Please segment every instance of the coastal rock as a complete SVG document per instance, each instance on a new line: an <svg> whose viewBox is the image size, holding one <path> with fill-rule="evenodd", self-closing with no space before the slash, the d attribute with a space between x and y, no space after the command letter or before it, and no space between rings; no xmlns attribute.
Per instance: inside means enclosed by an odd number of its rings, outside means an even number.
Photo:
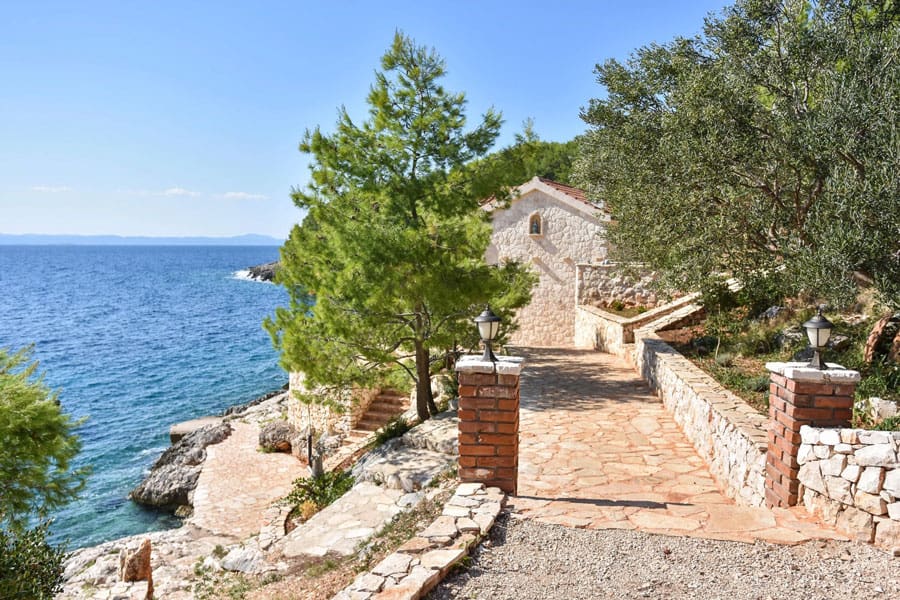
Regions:
<svg viewBox="0 0 900 600"><path fill-rule="evenodd" d="M251 267L248 268L250 278L259 281L273 282L276 273L280 266L280 262L276 261L274 262L268 263Z"/></svg>
<svg viewBox="0 0 900 600"><path fill-rule="evenodd" d="M190 494L196 486L203 460L205 460L207 446L221 442L229 436L232 430L231 426L228 422L217 425L211 425L192 432L167 449L155 463L146 479L131 492L130 497L138 503L174 511L182 506L191 504Z"/></svg>
<svg viewBox="0 0 900 600"><path fill-rule="evenodd" d="M170 444L175 444L188 434L209 425L216 425L222 422L223 417L203 417L175 424L169 427Z"/></svg>
<svg viewBox="0 0 900 600"><path fill-rule="evenodd" d="M148 538L143 540L139 548L135 550L129 549L122 549L120 553L120 560L118 574L119 582L125 582L148 581L145 598L149 600L153 598L153 584L151 562L151 540Z"/></svg>
<svg viewBox="0 0 900 600"><path fill-rule="evenodd" d="M273 452L285 452L290 453L293 445L298 437L295 427L286 421L272 421L261 428L259 435L259 445L264 451Z"/></svg>

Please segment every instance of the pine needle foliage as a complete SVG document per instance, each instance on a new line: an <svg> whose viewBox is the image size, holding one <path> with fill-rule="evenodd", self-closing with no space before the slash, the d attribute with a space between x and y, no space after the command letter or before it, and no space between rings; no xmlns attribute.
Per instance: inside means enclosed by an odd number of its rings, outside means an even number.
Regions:
<svg viewBox="0 0 900 600"><path fill-rule="evenodd" d="M369 118L358 124L342 107L334 133L317 128L306 132L299 149L311 158L309 186L293 190L293 200L306 214L281 250L282 266L277 280L288 289L291 303L265 322L287 370L304 372L309 389L373 385L398 368L416 382L419 417L423 420L436 413L429 376L455 348L475 347L478 338L471 320L487 302L511 326L514 309L528 303L534 277L519 263L490 268L483 259L491 234L489 220L479 203L495 191L490 182L474 175L469 163L487 153L498 134L502 118L489 109L474 128L467 128L464 94L448 92L440 82L445 74L444 61L431 49L419 46L399 32L383 58L368 96Z"/></svg>

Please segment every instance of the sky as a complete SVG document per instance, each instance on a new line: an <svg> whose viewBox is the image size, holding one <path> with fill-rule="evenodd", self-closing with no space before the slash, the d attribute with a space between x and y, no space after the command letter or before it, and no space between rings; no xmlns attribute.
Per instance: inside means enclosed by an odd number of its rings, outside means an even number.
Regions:
<svg viewBox="0 0 900 600"><path fill-rule="evenodd" d="M303 215L291 202L290 189L308 182L308 160L297 148L305 130L319 126L331 132L342 104L358 122L366 117L365 99L379 62L398 29L420 44L434 47L447 63L446 88L466 92L470 123L491 106L503 113L505 124L496 148L510 144L525 120L531 117L542 140L567 141L585 130L578 111L592 98L605 95L592 69L609 58L624 60L639 46L700 33L705 15L726 6L725 0L514 1L300 1L59 2L0 0L0 229L0 233L179 236L227 236L255 233L283 238Z"/></svg>

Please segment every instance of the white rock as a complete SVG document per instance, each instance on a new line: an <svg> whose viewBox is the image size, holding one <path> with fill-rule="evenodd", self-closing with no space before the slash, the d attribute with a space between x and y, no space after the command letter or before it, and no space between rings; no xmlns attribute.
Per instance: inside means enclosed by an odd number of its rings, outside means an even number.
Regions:
<svg viewBox="0 0 900 600"><path fill-rule="evenodd" d="M817 459L828 459L831 453L828 446L820 445L814 445L813 448L813 452Z"/></svg>
<svg viewBox="0 0 900 600"><path fill-rule="evenodd" d="M836 445L840 443L840 433L838 429L823 429L819 435L819 443L832 446Z"/></svg>
<svg viewBox="0 0 900 600"><path fill-rule="evenodd" d="M798 478L804 486L812 490L822 493L826 493L826 487L821 472L820 463L816 462L812 462L800 466L799 471Z"/></svg>
<svg viewBox="0 0 900 600"><path fill-rule="evenodd" d="M847 455L837 454L833 456L833 457L826 461L822 461L821 466L823 475L840 476L847 465Z"/></svg>
<svg viewBox="0 0 900 600"><path fill-rule="evenodd" d="M221 564L222 568L229 571L236 571L246 573L258 573L266 570L267 566L264 558L262 554L257 548L249 547L238 547L234 548L222 559Z"/></svg>
<svg viewBox="0 0 900 600"><path fill-rule="evenodd" d="M878 494L881 489L884 477L884 470L879 467L866 467L862 472L857 482L857 489L870 494Z"/></svg>
<svg viewBox="0 0 900 600"><path fill-rule="evenodd" d="M484 484L480 483L461 483L457 488L455 495L460 496L471 496L484 488Z"/></svg>
<svg viewBox="0 0 900 600"><path fill-rule="evenodd" d="M853 497L850 490L851 485L849 481L840 477L829 476L824 477L828 497L848 505L853 505Z"/></svg>
<svg viewBox="0 0 900 600"><path fill-rule="evenodd" d="M801 440L802 444L817 444L819 440L819 430L815 428L811 427L807 425L803 425L800 430Z"/></svg>
<svg viewBox="0 0 900 600"><path fill-rule="evenodd" d="M877 444L864 447L855 452L854 456L857 464L864 466L894 466L896 463L897 455L893 448L893 443L889 444Z"/></svg>
<svg viewBox="0 0 900 600"><path fill-rule="evenodd" d="M798 453L797 459L799 464L801 465L811 460L816 460L816 457L813 452L813 447L809 444L801 444L799 448Z"/></svg>
<svg viewBox="0 0 900 600"><path fill-rule="evenodd" d="M895 468L886 472L885 478L883 484L883 489L888 492L896 498L900 498L900 469Z"/></svg>
<svg viewBox="0 0 900 600"><path fill-rule="evenodd" d="M844 443L836 444L834 449L836 453L846 454L850 454L854 451L852 445Z"/></svg>
<svg viewBox="0 0 900 600"><path fill-rule="evenodd" d="M871 514L879 516L886 513L886 504L879 496L860 491L857 491L854 495L854 502L856 507Z"/></svg>
<svg viewBox="0 0 900 600"><path fill-rule="evenodd" d="M384 559L372 569L372 573L376 575L387 576L405 576L409 570L412 561L412 557L406 554L398 553L393 553Z"/></svg>
<svg viewBox="0 0 900 600"><path fill-rule="evenodd" d="M859 432L858 436L859 440L859 443L866 444L890 444L893 440L892 432L884 431L875 431L865 430Z"/></svg>
<svg viewBox="0 0 900 600"><path fill-rule="evenodd" d="M888 514L891 519L900 521L900 501L885 505L886 506Z"/></svg>
<svg viewBox="0 0 900 600"><path fill-rule="evenodd" d="M862 468L857 465L848 465L841 474L841 478L842 477L853 483L854 483L858 480L861 473Z"/></svg>

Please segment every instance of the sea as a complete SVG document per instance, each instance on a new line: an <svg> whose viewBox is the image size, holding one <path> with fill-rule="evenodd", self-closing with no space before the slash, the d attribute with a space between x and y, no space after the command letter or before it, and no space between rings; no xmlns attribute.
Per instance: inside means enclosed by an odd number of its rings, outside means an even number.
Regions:
<svg viewBox="0 0 900 600"><path fill-rule="evenodd" d="M57 393L63 409L77 419L87 418L77 431L83 446L76 465L91 465L93 472L81 497L52 515L51 542L68 541L69 549L93 545L115 538L178 526L178 518L134 504L127 496L169 444L169 425L201 416L219 414L232 405L244 403L284 385L288 380L261 322L288 301L283 287L246 279L246 268L278 259L278 247L154 246L0 246L0 346L14 351L31 345L45 383Z"/></svg>

